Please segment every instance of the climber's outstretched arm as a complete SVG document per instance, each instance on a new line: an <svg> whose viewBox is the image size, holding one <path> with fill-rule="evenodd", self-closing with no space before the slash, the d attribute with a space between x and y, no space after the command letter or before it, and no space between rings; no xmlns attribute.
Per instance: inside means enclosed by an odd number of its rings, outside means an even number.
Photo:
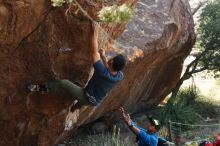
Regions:
<svg viewBox="0 0 220 146"><path fill-rule="evenodd" d="M129 127L132 131L133 132L137 135L139 134L141 130L137 127L135 127L137 126L133 124L129 114L125 114L124 108L122 106L120 109L119 107L119 111L118 109L120 115L124 121Z"/></svg>
<svg viewBox="0 0 220 146"><path fill-rule="evenodd" d="M98 49L98 30L99 32L98 28L99 29L97 25L94 23L92 24L93 28L94 32L93 30L92 41L92 60L94 65L98 60L100 60L100 55Z"/></svg>

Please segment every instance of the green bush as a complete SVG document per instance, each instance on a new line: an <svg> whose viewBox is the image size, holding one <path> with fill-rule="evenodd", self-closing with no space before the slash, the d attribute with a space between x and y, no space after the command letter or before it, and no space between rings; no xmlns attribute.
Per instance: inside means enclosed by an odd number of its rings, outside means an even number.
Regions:
<svg viewBox="0 0 220 146"><path fill-rule="evenodd" d="M116 5L103 7L99 12L99 17L101 21L108 23L120 23L127 22L133 18L134 14L134 9L129 7L125 4L124 4L120 6L118 6Z"/></svg>
<svg viewBox="0 0 220 146"><path fill-rule="evenodd" d="M61 7L63 4L68 3L72 3L74 1L72 0L51 0L52 4L52 6L57 7Z"/></svg>
<svg viewBox="0 0 220 146"><path fill-rule="evenodd" d="M205 118L208 117L215 117L218 113L215 109L217 105L216 106L214 102L209 100L210 99L205 99L205 97L197 99L195 103L193 105L195 109L198 114L203 115L201 116Z"/></svg>
<svg viewBox="0 0 220 146"><path fill-rule="evenodd" d="M195 122L196 118L196 111L194 107L193 108L193 104L195 101L199 96L197 89L194 87L190 87L185 89L180 90L174 100L171 101L173 102L168 102L168 103L165 108L161 113L159 118L161 121L161 123L165 124L170 120L176 122L192 124Z"/></svg>
<svg viewBox="0 0 220 146"><path fill-rule="evenodd" d="M134 8L129 7L125 4L119 6L118 5L106 6L104 7L100 10L98 15L100 19L102 22L111 23L120 23L127 22L133 18L134 14ZM73 0L51 0L53 8L54 7L59 7L64 6L62 5L66 3L68 4L73 2Z"/></svg>

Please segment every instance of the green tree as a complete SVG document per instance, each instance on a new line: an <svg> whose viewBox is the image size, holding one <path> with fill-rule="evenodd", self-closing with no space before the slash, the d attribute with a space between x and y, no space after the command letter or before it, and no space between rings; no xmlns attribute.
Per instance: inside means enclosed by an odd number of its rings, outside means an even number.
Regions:
<svg viewBox="0 0 220 146"><path fill-rule="evenodd" d="M198 31L200 38L199 44L201 45L201 50L202 54L199 60L198 59L199 65L197 68L201 69L197 71L201 71L206 70L213 71L217 77L218 75L219 77L220 65L220 1L218 0L214 0L216 1L209 2L202 11L201 15L199 28Z"/></svg>
<svg viewBox="0 0 220 146"><path fill-rule="evenodd" d="M166 115L171 109L180 89L180 88L184 81L192 77L193 74L198 73L204 71L213 72L215 77L218 77L220 72L220 0L215 0L208 2L202 10L202 12L200 16L198 32L197 37L197 42L199 46L198 52L190 55L194 56L194 60L188 64L185 71L178 82L175 87L172 91L171 97L167 105L166 110L164 110L164 117L162 118L165 123L166 119Z"/></svg>

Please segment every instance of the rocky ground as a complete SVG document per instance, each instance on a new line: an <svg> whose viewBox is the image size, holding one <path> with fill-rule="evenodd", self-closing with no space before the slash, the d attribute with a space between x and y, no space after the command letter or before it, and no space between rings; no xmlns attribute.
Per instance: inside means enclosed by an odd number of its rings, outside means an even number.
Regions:
<svg viewBox="0 0 220 146"><path fill-rule="evenodd" d="M98 146L96 145L97 143L101 146L101 141L105 141L109 138L112 138L112 135L108 137L109 132L110 133L114 133L117 135L118 131L120 134L120 136L122 140L127 142L126 146L130 145L128 144L134 145L135 143L135 136L130 132L128 128L119 118L118 121L115 125L111 126L107 126L106 123L106 122L101 121L95 122L85 126L84 127L79 129L79 131L77 135L73 134L69 139L65 140L62 144L58 144L58 146ZM145 127L147 122L147 118L146 113L138 113L140 114L133 115L133 118L131 118L137 122L137 123L143 127ZM98 142L99 140L100 142L100 143Z"/></svg>
<svg viewBox="0 0 220 146"><path fill-rule="evenodd" d="M63 142L64 143L57 145L60 146L97 146L97 142L100 146L101 142L106 141L107 133L112 131L112 128L110 131L108 128L104 123L100 122L90 125L92 127L85 127L79 130L81 131L78 135L74 135L68 139ZM188 126L188 128L192 128L192 130L188 130L187 132L183 130L184 135L181 135L181 142L183 143L192 141L197 140L202 140L207 138L211 138L217 133L220 131L220 125L216 125L214 126L210 126L202 127L204 126L198 127ZM123 127L122 123L116 125L121 128L120 137L127 142L132 145L133 144L134 146L135 142L135 137L132 132L131 132L124 126ZM144 123L146 123L146 118L145 116L137 115L139 116L134 118L138 123L144 127ZM219 123L220 115L218 115L218 122L216 121L210 122L201 120L199 124L203 124L210 125L214 124ZM162 137L164 136L168 137L168 131L165 127L160 131L159 135ZM173 142L175 139L175 129L172 128L172 132ZM104 131L109 131L106 133L101 133ZM220 108L217 109L220 111ZM89 129L84 129L87 128Z"/></svg>

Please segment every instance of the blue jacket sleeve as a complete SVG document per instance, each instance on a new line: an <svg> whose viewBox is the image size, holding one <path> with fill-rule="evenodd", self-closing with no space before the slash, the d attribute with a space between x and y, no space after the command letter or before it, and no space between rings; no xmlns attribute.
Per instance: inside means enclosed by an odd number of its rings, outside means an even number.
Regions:
<svg viewBox="0 0 220 146"><path fill-rule="evenodd" d="M96 74L97 73L101 75L103 75L106 69L107 69L101 60L98 60L97 62L93 64Z"/></svg>
<svg viewBox="0 0 220 146"><path fill-rule="evenodd" d="M136 124L136 122L132 120L131 123L133 125L137 128L141 130L146 131L144 128L142 128Z"/></svg>
<svg viewBox="0 0 220 146"><path fill-rule="evenodd" d="M109 79L110 80L114 82L116 82L122 80L124 77L123 73L120 71L118 72L116 76L111 75L110 71L108 69L103 63L101 60L99 60L92 66L94 66L95 72L96 73L99 75Z"/></svg>

